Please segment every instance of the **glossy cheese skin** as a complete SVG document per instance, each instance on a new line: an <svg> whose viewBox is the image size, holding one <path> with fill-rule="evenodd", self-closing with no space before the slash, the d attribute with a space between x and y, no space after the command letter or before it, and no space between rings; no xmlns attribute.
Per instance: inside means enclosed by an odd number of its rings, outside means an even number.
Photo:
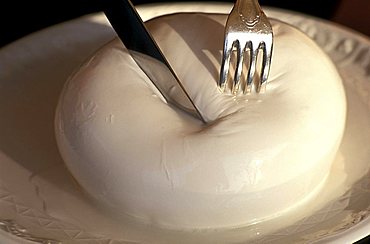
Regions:
<svg viewBox="0 0 370 244"><path fill-rule="evenodd" d="M185 14L175 14L161 17L150 21L147 25L197 105L212 123L204 124L174 107L166 104L145 75L136 64L118 39L113 40L99 50L69 78L61 94L55 117L56 137L61 154L69 170L83 189L106 208L120 215L133 217L139 221L166 228L187 229L218 228L243 226L275 217L308 203L316 197L325 182L342 137L346 115L346 100L341 79L333 63L314 42L302 33L289 25L276 21L272 21L275 39L272 65L266 92L237 97L221 94L216 85L220 63L225 15Z"/></svg>

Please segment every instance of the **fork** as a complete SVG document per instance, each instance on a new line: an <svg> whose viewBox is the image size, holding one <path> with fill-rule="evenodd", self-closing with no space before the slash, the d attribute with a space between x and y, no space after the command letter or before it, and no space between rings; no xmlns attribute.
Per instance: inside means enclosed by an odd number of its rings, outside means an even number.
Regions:
<svg viewBox="0 0 370 244"><path fill-rule="evenodd" d="M271 61L273 44L273 36L272 27L268 19L262 10L257 0L237 0L228 17L225 28L223 55L221 64L220 77L218 85L223 92L231 91L233 95L241 93L246 94L253 92L252 87L254 87L254 91L258 93L265 90L265 86L269 73ZM234 76L230 82L230 62L233 52L235 52L236 64ZM257 58L262 50L262 61L260 67L257 64ZM260 68L259 78L255 71ZM242 79L242 74L246 74L246 78ZM245 58L249 55L249 59Z"/></svg>

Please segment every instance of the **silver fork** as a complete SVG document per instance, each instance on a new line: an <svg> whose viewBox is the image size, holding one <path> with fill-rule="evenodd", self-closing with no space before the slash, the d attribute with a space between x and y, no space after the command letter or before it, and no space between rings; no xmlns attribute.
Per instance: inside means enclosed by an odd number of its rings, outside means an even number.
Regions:
<svg viewBox="0 0 370 244"><path fill-rule="evenodd" d="M267 80L269 73L271 61L273 44L273 34L271 24L259 5L258 0L237 0L233 8L228 17L225 28L225 34L223 54L220 75L219 86L223 92L231 91L232 94L237 94L241 91L244 94L253 92L252 88L254 85L254 91L258 93L265 88L265 84ZM230 61L234 50L236 53L236 64L234 77L229 82ZM259 51L262 51L262 56L261 69L258 78L256 74L257 62ZM247 73L245 79L242 79L242 74ZM249 55L249 59L245 58ZM245 68L243 69L244 64Z"/></svg>

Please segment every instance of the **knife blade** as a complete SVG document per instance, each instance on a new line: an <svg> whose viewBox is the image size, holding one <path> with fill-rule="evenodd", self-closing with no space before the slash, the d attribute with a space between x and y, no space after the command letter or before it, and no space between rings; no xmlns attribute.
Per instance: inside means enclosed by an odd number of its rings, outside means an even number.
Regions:
<svg viewBox="0 0 370 244"><path fill-rule="evenodd" d="M172 104L199 119L205 123L204 118L181 83L179 79L148 30L145 25L133 4L128 0L104 0L104 13L115 31L128 50L135 61L163 96L167 102ZM154 62L148 62L148 56L152 58Z"/></svg>

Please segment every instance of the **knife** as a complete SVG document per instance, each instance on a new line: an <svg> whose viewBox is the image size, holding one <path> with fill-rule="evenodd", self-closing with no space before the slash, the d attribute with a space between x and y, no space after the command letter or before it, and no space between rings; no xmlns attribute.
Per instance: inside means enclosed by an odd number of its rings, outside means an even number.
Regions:
<svg viewBox="0 0 370 244"><path fill-rule="evenodd" d="M118 36L124 44L137 64L149 78L163 96L167 102L172 104L199 119L205 123L204 118L188 94L177 76L155 41L147 29L139 14L137 12L133 4L128 0L104 0L104 13ZM148 62L148 56L152 58L154 62Z"/></svg>

